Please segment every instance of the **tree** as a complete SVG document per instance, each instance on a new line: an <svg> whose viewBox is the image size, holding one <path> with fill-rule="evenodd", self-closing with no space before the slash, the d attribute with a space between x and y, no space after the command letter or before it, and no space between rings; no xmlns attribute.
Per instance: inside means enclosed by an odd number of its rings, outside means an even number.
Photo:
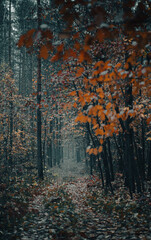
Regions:
<svg viewBox="0 0 151 240"><path fill-rule="evenodd" d="M43 168L42 151L41 134L41 112L40 108L41 100L41 59L38 55L37 58L37 65L38 63L37 69L38 73L37 71L37 155L38 173L38 177L41 179L43 179ZM37 8L38 26L38 30L40 30L41 22L41 7L40 0L37 0ZM39 50L40 52L40 47Z"/></svg>
<svg viewBox="0 0 151 240"><path fill-rule="evenodd" d="M0 63L1 65L4 58L4 54L3 50L4 48L4 44L3 39L4 41L4 11L5 13L4 1L1 1L0 4L0 10L1 8L0 15L0 40L1 38L0 45L1 46L0 49L1 49L0 52Z"/></svg>
<svg viewBox="0 0 151 240"><path fill-rule="evenodd" d="M112 151L113 139L117 150L120 161L119 164L125 180L125 184L129 189L131 197L136 188L138 192L144 191L144 182L146 173L145 166L146 161L144 151L146 146L144 126L148 132L148 124L150 120L150 113L143 101L149 102L149 98L150 94L148 90L149 86L150 72L150 54L145 52L150 45L150 35L148 23L150 18L150 1L143 3L141 0L138 4L134 1L115 1L122 9L122 14L116 15L117 10L111 3L107 4L102 1L95 1L90 4L79 0L71 2L61 1L56 1L56 12L60 11L60 22L62 18L61 33L54 37L54 44L52 48L52 34L50 30L42 28L40 31L42 44L38 46L40 53L40 57L46 59L51 56L51 61L58 68L57 62L64 63L69 71L70 77L68 86L74 101L73 105L77 110L77 116L76 121L81 123L89 134L91 147L88 147L87 152L91 155L95 156L92 161L95 163L97 158L100 173L103 181L102 169L100 163L102 161L106 182L106 187L109 187L113 193L112 182L114 179L113 162ZM29 31L21 37L18 43L19 47L24 46L32 49L34 45L35 33L35 29ZM142 139L135 131L142 125ZM139 145L142 144L142 152ZM147 62L142 61L146 58ZM54 52L54 55L48 52ZM147 92L147 97L144 96Z"/></svg>

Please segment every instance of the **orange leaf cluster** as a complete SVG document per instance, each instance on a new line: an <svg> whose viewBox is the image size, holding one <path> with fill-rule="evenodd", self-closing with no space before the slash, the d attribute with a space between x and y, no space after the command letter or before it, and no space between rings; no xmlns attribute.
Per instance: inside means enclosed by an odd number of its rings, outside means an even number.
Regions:
<svg viewBox="0 0 151 240"><path fill-rule="evenodd" d="M33 34L34 34L36 30L34 29L29 30L26 34L25 34L21 36L18 42L18 47L26 46L24 47L28 48L31 47L33 44Z"/></svg>

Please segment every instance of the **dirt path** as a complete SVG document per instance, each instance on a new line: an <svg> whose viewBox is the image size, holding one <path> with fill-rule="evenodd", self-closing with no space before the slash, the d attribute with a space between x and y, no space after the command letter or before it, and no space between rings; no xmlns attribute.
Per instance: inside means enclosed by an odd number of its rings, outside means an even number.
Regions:
<svg viewBox="0 0 151 240"><path fill-rule="evenodd" d="M61 166L62 167L55 166L57 167L49 168L48 174L51 174L54 178L56 182L60 185L66 182L72 181L85 176L89 176L88 175L86 167L85 162L81 162L79 163L71 161L67 162L63 162Z"/></svg>
<svg viewBox="0 0 151 240"><path fill-rule="evenodd" d="M53 185L46 186L40 194L36 196L30 204L29 209L31 215L27 216L22 227L21 240L92 240L149 240L151 235L148 230L142 227L142 229L137 225L136 227L131 217L119 215L115 212L110 211L110 203L103 205L103 201L105 202L109 200L109 199L104 200L101 195L100 188L90 185L92 181L91 181L90 177L75 178L69 181L68 176L62 185L58 185L58 182Z"/></svg>
<svg viewBox="0 0 151 240"><path fill-rule="evenodd" d="M66 182L63 187L65 194L62 196L58 194L60 188L54 187L53 193L54 191L57 196L53 196L54 194L48 198L49 194L53 188L49 187L40 195L36 196L34 200L30 203L29 210L30 212L32 209L32 217L27 217L22 228L21 240L46 240L50 239L55 240L62 240L60 239L69 240L78 240L93 239L97 240L112 239L117 239L115 238L106 237L107 232L106 227L107 221L102 219L102 216L99 216L94 213L91 207L88 206L87 199L88 192L87 188L87 184L86 180L78 179L76 181L70 182ZM69 199L63 200L64 204L63 208L66 209L66 213L64 210L52 213L55 215L51 215L49 211L46 210L44 202L44 199L47 198L46 201L49 202L50 206L55 208L58 201L62 201L62 198L66 197L66 192ZM76 220L74 224L72 222L72 217ZM60 219L65 220L65 221L60 224ZM57 225L60 225L60 229L59 230ZM72 208L74 204L75 208ZM64 216L61 216L63 212ZM62 230L62 229L66 229L66 231ZM60 230L62 233L60 236Z"/></svg>
<svg viewBox="0 0 151 240"><path fill-rule="evenodd" d="M89 205L88 200L90 196L91 198L91 191L88 187L87 179L85 178L83 179L79 179L75 182L69 183L66 186L66 190L70 196L72 200L75 205L75 210L78 215L79 213L79 218L78 227L80 231L81 237L83 236L85 239L99 240L110 239L117 239L117 236L114 237L113 234L117 229L117 226L114 224L111 225L111 219L108 218L109 216L94 212L94 209Z"/></svg>

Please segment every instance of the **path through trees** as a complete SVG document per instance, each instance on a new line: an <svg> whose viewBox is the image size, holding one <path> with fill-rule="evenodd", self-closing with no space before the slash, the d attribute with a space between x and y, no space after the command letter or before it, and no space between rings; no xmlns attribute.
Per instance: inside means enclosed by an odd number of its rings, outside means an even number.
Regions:
<svg viewBox="0 0 151 240"><path fill-rule="evenodd" d="M0 0L0 191L0 238L9 240L24 238L46 238L55 240L60 239L130 239L145 240L150 238L151 150L151 87L150 83L151 75L151 0L107 0Z"/></svg>

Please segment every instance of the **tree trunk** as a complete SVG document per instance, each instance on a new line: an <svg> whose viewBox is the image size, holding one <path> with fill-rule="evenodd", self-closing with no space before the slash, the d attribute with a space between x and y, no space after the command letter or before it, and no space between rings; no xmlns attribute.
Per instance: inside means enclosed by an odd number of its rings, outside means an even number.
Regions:
<svg viewBox="0 0 151 240"><path fill-rule="evenodd" d="M52 137L53 129L52 125L53 127L52 122L53 121L50 121L50 130L49 130L51 137L50 135L50 139L48 139L48 165L51 167L53 167L52 156L52 139L53 135Z"/></svg>
<svg viewBox="0 0 151 240"><path fill-rule="evenodd" d="M148 145L150 145L148 147L147 158L148 164L147 175L147 179L150 180L151 180L151 140Z"/></svg>
<svg viewBox="0 0 151 240"><path fill-rule="evenodd" d="M10 127L9 125L10 129L10 137L9 142L10 140L9 153L9 163L12 169L12 154L13 138L13 107L12 90L10 93ZM11 59L11 0L9 0L9 66L11 70L11 64L12 66Z"/></svg>
<svg viewBox="0 0 151 240"><path fill-rule="evenodd" d="M113 192L113 190L111 182L111 178L108 164L107 155L106 142L104 142L103 145L103 152L101 152L101 157L103 160L104 168L105 172L106 184L106 188L109 186L111 190L112 194Z"/></svg>
<svg viewBox="0 0 151 240"><path fill-rule="evenodd" d="M102 168L101 166L101 162L99 158L98 159L98 167L100 172L100 176L102 181L102 186L104 189L104 180Z"/></svg>
<svg viewBox="0 0 151 240"><path fill-rule="evenodd" d="M118 143L115 135L113 135L113 136L117 150L118 162L118 172L123 173L124 168L123 163L123 153L121 147ZM119 136L118 137L119 139Z"/></svg>
<svg viewBox="0 0 151 240"><path fill-rule="evenodd" d="M107 138L107 144L108 148L109 158L108 157L109 161L109 164L111 176L111 181L114 181L114 177L113 166L113 162L111 150L110 144L110 140L111 139Z"/></svg>
<svg viewBox="0 0 151 240"><path fill-rule="evenodd" d="M9 36L8 37L9 41L8 52L8 56L9 66L11 69L11 0L9 0Z"/></svg>
<svg viewBox="0 0 151 240"><path fill-rule="evenodd" d="M38 177L39 179L43 179L44 178L43 173L43 166L42 153L42 149L41 132L41 124L42 126L41 119L41 111L40 107L41 103L41 59L38 55L37 58L38 67L37 80L37 159ZM40 30L41 20L41 11L40 0L37 0L37 7L38 25L38 30Z"/></svg>
<svg viewBox="0 0 151 240"><path fill-rule="evenodd" d="M141 167L142 171L141 170L143 181L145 180L145 121L146 120L142 119L142 163L141 161L142 169Z"/></svg>

